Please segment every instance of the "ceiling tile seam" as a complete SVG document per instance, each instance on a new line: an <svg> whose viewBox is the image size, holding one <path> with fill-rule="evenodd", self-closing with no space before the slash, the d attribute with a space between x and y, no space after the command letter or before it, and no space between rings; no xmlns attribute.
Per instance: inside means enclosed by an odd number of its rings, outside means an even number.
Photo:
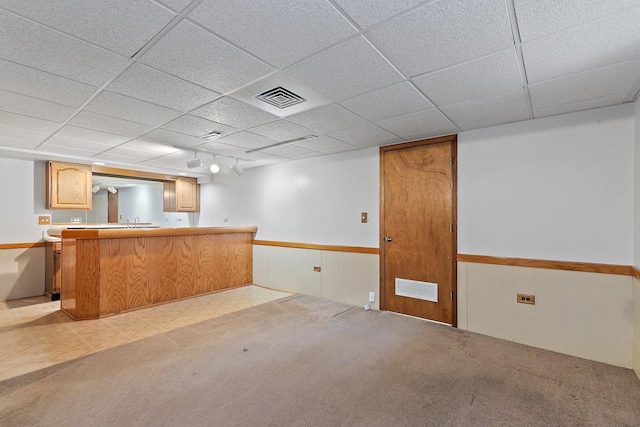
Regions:
<svg viewBox="0 0 640 427"><path fill-rule="evenodd" d="M96 48L101 50L118 56L123 58L127 58L126 56L99 45L90 42L72 34L67 33L61 30L38 21L28 17L26 17L15 12L4 9L0 7L0 11L4 12L36 25L47 29L63 35L74 39L78 41Z"/></svg>
<svg viewBox="0 0 640 427"><path fill-rule="evenodd" d="M274 70L279 70L279 68L265 60L261 58L255 54L240 46L223 36L209 29L203 25L192 19L188 17L184 20L190 23L234 48L239 50L253 59L265 65Z"/></svg>
<svg viewBox="0 0 640 427"><path fill-rule="evenodd" d="M599 16L596 18L577 24L540 36L527 40L522 43L526 44L554 35L561 33L593 23L619 14L621 15L624 13L637 8L640 8L640 4L635 6L631 6L625 9L614 12L604 15ZM507 1L513 1L509 0Z"/></svg>
<svg viewBox="0 0 640 427"><path fill-rule="evenodd" d="M470 64L474 62L481 61L496 55L510 51L515 48L515 44L505 48L501 48L498 50L479 57L475 57L472 59L438 68L422 73L417 74L409 77L409 79L412 79L420 77L424 77L439 73L439 72L446 71L462 66Z"/></svg>
<svg viewBox="0 0 640 427"><path fill-rule="evenodd" d="M622 92L618 93L614 93L598 96L582 99L576 101L566 102L565 103L549 105L544 107L534 109L534 115L535 112L547 109L552 108L560 107L572 104L577 103L585 102L599 99L619 95L626 94L629 92ZM623 101L624 103L629 101ZM619 103L615 105L620 105ZM595 107L598 108L600 107ZM582 110L577 110L580 111Z"/></svg>
<svg viewBox="0 0 640 427"><path fill-rule="evenodd" d="M534 118L531 98L528 85L528 80L521 44L521 38L514 4L514 0L507 0L506 3L508 11L511 28L518 60L518 64L520 71L525 95L527 107L529 115L529 120Z"/></svg>
<svg viewBox="0 0 640 427"><path fill-rule="evenodd" d="M410 14L414 12L419 9L424 8L438 2L443 0L427 0L410 8L400 12L385 19L362 30L363 35L364 34L378 28L378 27L389 24L393 21ZM329 0L330 2L333 0Z"/></svg>
<svg viewBox="0 0 640 427"><path fill-rule="evenodd" d="M410 84L416 90L436 109L456 127L456 128L461 129L451 118L442 111L438 105L411 80L397 67L381 52L369 38L363 35L363 37L376 51L383 58ZM397 136L401 138L398 134Z"/></svg>
<svg viewBox="0 0 640 427"><path fill-rule="evenodd" d="M327 1L333 8L337 13L341 15L343 19L350 23L353 28L359 33L363 30L357 22L340 6L334 1L336 0L327 0Z"/></svg>
<svg viewBox="0 0 640 427"><path fill-rule="evenodd" d="M177 14L172 20L155 35L139 50L130 58L128 60L126 64L96 90L75 112L38 146L34 149L38 149L41 145L45 143L81 112L85 109L85 107L97 97L101 93L114 81L124 73L128 69L156 43L180 22L184 19L185 13L189 12L204 0L196 0L181 13Z"/></svg>
<svg viewBox="0 0 640 427"><path fill-rule="evenodd" d="M45 119L41 117L34 116L26 114L13 112L14 111L9 111L5 109L0 108L0 112L3 112L18 116L31 118L48 122L55 124L59 124L61 122L49 119ZM2 126L11 127L13 128L13 126L2 125ZM62 105L62 106L69 108L73 107L69 107ZM40 100L37 98L32 98L38 100ZM61 105L61 104L55 104L57 105ZM47 133L45 132L40 132L43 133Z"/></svg>

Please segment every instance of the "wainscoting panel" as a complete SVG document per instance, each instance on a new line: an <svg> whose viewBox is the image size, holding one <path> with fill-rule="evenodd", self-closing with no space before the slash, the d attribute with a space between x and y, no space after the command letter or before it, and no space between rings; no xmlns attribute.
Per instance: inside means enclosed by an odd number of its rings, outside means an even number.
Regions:
<svg viewBox="0 0 640 427"><path fill-rule="evenodd" d="M379 254L345 252L330 250L323 250L259 245L255 244L254 249L254 264L253 271L254 283L274 289L305 294L329 299L340 302L362 306L369 304L372 309L379 309ZM369 292L375 292L375 303L369 303L368 299ZM321 272L312 271L314 266L321 267Z"/></svg>
<svg viewBox="0 0 640 427"><path fill-rule="evenodd" d="M4 249L0 250L0 301L24 298L43 295L45 290L45 247L30 247L28 248Z"/></svg>
<svg viewBox="0 0 640 427"><path fill-rule="evenodd" d="M498 265L460 262L458 266L458 326L463 329L520 343L628 368L633 367L633 343L632 280L631 276ZM516 303L516 293L535 294L535 305Z"/></svg>

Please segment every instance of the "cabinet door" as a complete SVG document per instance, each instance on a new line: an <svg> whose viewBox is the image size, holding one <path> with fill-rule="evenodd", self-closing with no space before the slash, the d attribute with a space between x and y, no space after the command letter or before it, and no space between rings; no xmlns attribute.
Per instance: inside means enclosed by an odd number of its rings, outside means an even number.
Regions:
<svg viewBox="0 0 640 427"><path fill-rule="evenodd" d="M76 164L56 162L49 162L48 181L48 187L49 208L54 209L67 209L90 210L92 207L92 193L91 189L92 179L92 166Z"/></svg>
<svg viewBox="0 0 640 427"><path fill-rule="evenodd" d="M197 212L199 209L199 188L196 179L190 178L178 177L176 180L176 212Z"/></svg>

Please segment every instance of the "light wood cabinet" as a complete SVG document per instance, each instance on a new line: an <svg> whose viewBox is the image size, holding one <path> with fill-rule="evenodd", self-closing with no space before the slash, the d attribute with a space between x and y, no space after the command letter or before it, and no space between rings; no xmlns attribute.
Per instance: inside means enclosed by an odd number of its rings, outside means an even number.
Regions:
<svg viewBox="0 0 640 427"><path fill-rule="evenodd" d="M92 207L92 167L87 165L57 162L48 162L47 181L47 206L51 209L61 209L90 210Z"/></svg>
<svg viewBox="0 0 640 427"><path fill-rule="evenodd" d="M195 178L177 177L175 181L164 181L164 199L163 210L166 212L199 212L200 208L200 187Z"/></svg>

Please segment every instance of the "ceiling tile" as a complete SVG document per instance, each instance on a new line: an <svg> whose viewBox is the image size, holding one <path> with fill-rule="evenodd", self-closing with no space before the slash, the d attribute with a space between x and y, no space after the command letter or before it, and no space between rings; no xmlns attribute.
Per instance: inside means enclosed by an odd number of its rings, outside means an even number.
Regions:
<svg viewBox="0 0 640 427"><path fill-rule="evenodd" d="M377 2L373 2L369 0L336 0L336 3L362 28L366 28L389 18L421 3L425 3L425 0L388 0Z"/></svg>
<svg viewBox="0 0 640 427"><path fill-rule="evenodd" d="M327 151L340 150L345 151L355 149L356 147L328 136L324 135L320 135L318 138L311 140L306 140L293 143L293 145L304 148L314 151Z"/></svg>
<svg viewBox="0 0 640 427"><path fill-rule="evenodd" d="M429 110L377 122L377 125L395 134L404 138L419 133L424 133L445 128L449 129L455 126L450 121L436 109Z"/></svg>
<svg viewBox="0 0 640 427"><path fill-rule="evenodd" d="M88 85L8 61L0 60L0 88L9 91L73 107L80 107L97 89L97 87Z"/></svg>
<svg viewBox="0 0 640 427"><path fill-rule="evenodd" d="M8 127L21 129L38 132L43 132L49 134L55 131L60 125L59 123L49 121L37 118L30 117L9 112L0 111L0 125Z"/></svg>
<svg viewBox="0 0 640 427"><path fill-rule="evenodd" d="M434 102L438 105L445 105L494 93L523 86L523 82L518 63L515 48L510 49L490 56L432 73L411 78L415 84Z"/></svg>
<svg viewBox="0 0 640 427"><path fill-rule="evenodd" d="M528 83L535 83L617 63L640 58L640 7L576 27L522 44L523 56L527 71Z"/></svg>
<svg viewBox="0 0 640 427"><path fill-rule="evenodd" d="M157 2L161 3L179 12L183 10L193 2L193 0L157 0Z"/></svg>
<svg viewBox="0 0 640 427"><path fill-rule="evenodd" d="M508 13L504 0L471 1L465 0L451 0L434 2L373 29L368 34L376 46L409 77L457 64L504 49L514 44Z"/></svg>
<svg viewBox="0 0 640 427"><path fill-rule="evenodd" d="M267 146L278 143L278 141L262 136L247 132L243 131L218 139L217 142L244 148L249 149L261 148Z"/></svg>
<svg viewBox="0 0 640 427"><path fill-rule="evenodd" d="M526 41L537 38L594 20L623 10L632 7L640 5L640 0L564 0L560 1L552 0L514 0L516 13L521 40Z"/></svg>
<svg viewBox="0 0 640 427"><path fill-rule="evenodd" d="M271 138L278 141L285 141L300 138L314 134L314 131L305 127L290 122L286 120L279 120L251 128L248 130L253 133Z"/></svg>
<svg viewBox="0 0 640 427"><path fill-rule="evenodd" d="M12 147L29 150L35 149L38 146L45 140L48 135L47 133L43 133L31 131L25 131L20 129L4 127L0 125L0 147Z"/></svg>
<svg viewBox="0 0 640 427"><path fill-rule="evenodd" d="M365 124L367 123L365 120L336 104L326 106L287 117L287 120L322 133L327 133L333 131Z"/></svg>
<svg viewBox="0 0 640 427"><path fill-rule="evenodd" d="M292 145L284 145L282 146L276 147L269 149L263 151L263 153L275 155L283 157L289 158L306 154L310 153L310 150L296 146Z"/></svg>
<svg viewBox="0 0 640 427"><path fill-rule="evenodd" d="M133 98L107 91L103 91L86 106L84 110L114 117L152 126L158 126L175 118L181 114L180 112Z"/></svg>
<svg viewBox="0 0 640 427"><path fill-rule="evenodd" d="M221 137L238 131L236 128L202 118L186 114L162 126L162 128L189 135L199 137L203 136L213 131L221 132Z"/></svg>
<svg viewBox="0 0 640 427"><path fill-rule="evenodd" d="M28 66L95 86L100 86L126 64L126 58L66 35L0 10L0 58Z"/></svg>
<svg viewBox="0 0 640 427"><path fill-rule="evenodd" d="M153 128L150 126L99 114L93 113L86 111L82 111L72 119L69 123L71 125L114 134L131 137L137 137Z"/></svg>
<svg viewBox="0 0 640 427"><path fill-rule="evenodd" d="M216 155L224 155L241 157L245 156L245 152L248 149L217 142L210 142L196 147L200 150L206 151Z"/></svg>
<svg viewBox="0 0 640 427"><path fill-rule="evenodd" d="M247 165L242 165L243 168L247 168L259 166L280 163L288 160L282 157L262 152L254 152L256 153L245 154L241 157L248 159L255 160L255 162L251 162L246 164Z"/></svg>
<svg viewBox="0 0 640 427"><path fill-rule="evenodd" d="M139 150L127 148L123 146L119 146L109 150L104 154L110 154L114 155L123 156L140 160L147 160L155 158L161 156L162 154L145 150Z"/></svg>
<svg viewBox="0 0 640 427"><path fill-rule="evenodd" d="M57 134L47 140L46 144L47 146L52 145L70 148L75 148L87 151L91 151L95 154L108 150L113 147L112 145L102 144L94 142L77 139L61 136Z"/></svg>
<svg viewBox="0 0 640 427"><path fill-rule="evenodd" d="M619 94L616 94L575 102L538 109L534 109L533 113L535 118L540 118L549 116L562 114L603 107L619 104L623 103L627 93L623 93Z"/></svg>
<svg viewBox="0 0 640 427"><path fill-rule="evenodd" d="M225 97L206 105L191 112L192 115L218 122L242 130L272 121L277 119L278 117L227 97Z"/></svg>
<svg viewBox="0 0 640 427"><path fill-rule="evenodd" d="M118 145L129 140L131 137L122 136L74 126L66 125L55 134L60 136L94 142L113 146Z"/></svg>
<svg viewBox="0 0 640 427"><path fill-rule="evenodd" d="M119 148L135 150L148 152L149 154L153 153L157 155L165 155L175 153L181 151L181 150L168 145L148 141L137 139L125 143L117 147Z"/></svg>
<svg viewBox="0 0 640 427"><path fill-rule="evenodd" d="M471 121L467 122L459 127L463 130L469 130L499 125L526 120L529 118L528 113L516 110L507 114L503 116L489 118L485 118L475 121Z"/></svg>
<svg viewBox="0 0 640 427"><path fill-rule="evenodd" d="M140 140L149 141L167 145L174 145L188 147L193 147L207 142L203 139L188 135L163 129L156 129L148 133L139 137Z"/></svg>
<svg viewBox="0 0 640 427"><path fill-rule="evenodd" d="M261 77L273 71L272 68L257 60L235 47L189 22L183 21L174 28L158 42L141 58L141 62L219 93L225 93Z"/></svg>
<svg viewBox="0 0 640 427"><path fill-rule="evenodd" d="M551 106L571 103L609 95L629 92L640 79L640 60L636 60L565 77L536 84L529 86L530 95L533 109L539 109Z"/></svg>
<svg viewBox="0 0 640 427"><path fill-rule="evenodd" d="M429 109L433 107L427 99L408 82L403 82L343 101L339 104L343 107L371 121L377 121L408 114Z"/></svg>
<svg viewBox="0 0 640 427"><path fill-rule="evenodd" d="M56 122L61 123L68 119L76 110L72 108L47 101L6 91L0 89L0 110Z"/></svg>
<svg viewBox="0 0 640 427"><path fill-rule="evenodd" d="M300 160L309 158L318 157L325 155L324 153L310 151L306 152L306 153L294 156L290 156L289 158L293 160Z"/></svg>
<svg viewBox="0 0 640 427"><path fill-rule="evenodd" d="M286 72L303 83L333 100L338 101L349 98L402 81L403 77L361 36L347 41L310 58L302 61L286 69Z"/></svg>
<svg viewBox="0 0 640 427"><path fill-rule="evenodd" d="M482 121L497 117L509 116L514 114L525 119L529 116L526 99L523 88L511 90L484 97L460 102L441 107L442 111L458 126L462 128L468 128L469 123Z"/></svg>
<svg viewBox="0 0 640 427"><path fill-rule="evenodd" d="M237 0L209 0L204 2L191 13L189 17L235 44L251 52L262 59L280 68L302 59L357 32L327 1L306 1L302 6L298 0L264 1L255 1L245 2L239 8Z"/></svg>
<svg viewBox="0 0 640 427"><path fill-rule="evenodd" d="M124 3L120 0L52 0L2 0L2 7L20 15L120 54L130 58L175 17L174 13L150 1L130 1Z"/></svg>
<svg viewBox="0 0 640 427"><path fill-rule="evenodd" d="M330 133L330 136L353 145L360 147L380 145L392 141L399 141L402 139L373 124L364 125L337 131Z"/></svg>
<svg viewBox="0 0 640 427"><path fill-rule="evenodd" d="M328 150L323 150L321 154L325 155L333 154L360 149L360 147L356 147L348 145L343 146L345 147Z"/></svg>
<svg viewBox="0 0 640 427"><path fill-rule="evenodd" d="M48 142L38 147L37 151L53 153L68 156L89 158L99 153L97 151L91 150L80 149L76 147L71 147L59 145L49 144Z"/></svg>
<svg viewBox="0 0 640 427"><path fill-rule="evenodd" d="M144 65L135 63L106 88L107 90L184 112L192 110L217 98L219 94Z"/></svg>

